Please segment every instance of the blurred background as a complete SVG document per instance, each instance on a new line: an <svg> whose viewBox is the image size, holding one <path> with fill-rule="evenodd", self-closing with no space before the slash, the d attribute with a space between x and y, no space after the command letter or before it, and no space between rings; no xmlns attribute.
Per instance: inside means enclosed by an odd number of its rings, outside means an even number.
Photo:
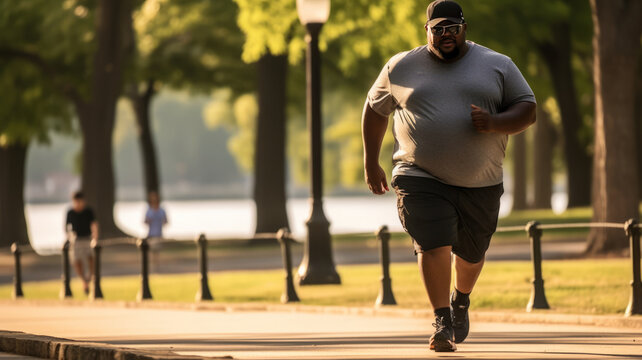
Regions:
<svg viewBox="0 0 642 360"><path fill-rule="evenodd" d="M4 0L0 7L0 247L16 241L31 245L40 253L57 251L64 240L63 223L71 192L82 187L99 218L102 238L145 235L144 214L148 191L158 191L170 219L164 236L174 239L191 239L202 231L210 238L250 238L288 225L297 237L305 234L305 221L309 213L309 130L306 124L305 29L298 19L295 0L143 0L133 1L85 0ZM594 18L589 0L512 1L508 0L460 0L468 26L467 39L512 57L533 89L538 101L537 125L510 139L505 164L505 193L501 203L502 224L523 225L528 218L555 221L619 221L639 217L642 160L640 26L633 21L617 23L607 16ZM389 56L426 43L424 28L427 1L361 0L333 0L329 19L321 32L319 45L322 53L323 174L326 213L333 234L370 232L383 223L400 232L393 193L375 198L364 186L360 120L365 95ZM580 234L592 253L619 251L628 247L623 236L602 229ZM390 175L393 139L390 131L384 141L382 164ZM593 39L596 25L606 30ZM602 85L596 89L596 75Z"/></svg>

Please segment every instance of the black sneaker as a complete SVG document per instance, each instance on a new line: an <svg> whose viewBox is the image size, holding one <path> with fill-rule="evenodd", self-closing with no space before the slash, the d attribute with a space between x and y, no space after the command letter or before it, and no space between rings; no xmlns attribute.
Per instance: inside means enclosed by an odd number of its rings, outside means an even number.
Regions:
<svg viewBox="0 0 642 360"><path fill-rule="evenodd" d="M436 322L432 324L436 329L435 333L431 336L429 343L430 345L430 349L436 352L452 352L456 350L456 346L453 340L453 331L450 322L446 319L442 317L436 317L435 321Z"/></svg>
<svg viewBox="0 0 642 360"><path fill-rule="evenodd" d="M450 302L452 317L452 325L454 332L454 339L455 343L460 343L464 341L468 335L469 331L469 322L468 309L471 301L468 298L463 304L455 303L454 298L455 293L452 293Z"/></svg>

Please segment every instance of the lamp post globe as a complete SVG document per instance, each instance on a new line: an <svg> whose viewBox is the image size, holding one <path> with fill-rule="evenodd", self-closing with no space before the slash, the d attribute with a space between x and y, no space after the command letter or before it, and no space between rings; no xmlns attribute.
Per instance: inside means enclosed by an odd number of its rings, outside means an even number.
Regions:
<svg viewBox="0 0 642 360"><path fill-rule="evenodd" d="M311 213L306 223L307 227L307 238L305 243L303 259L298 269L299 285L324 284L340 284L340 277L336 271L333 259L329 222L323 211L322 134L321 101L321 71L320 54L318 46L318 38L322 27L329 17L330 9L330 0L297 0L297 10L300 21L306 27L307 33L306 39L307 47L306 61L307 101L307 120L310 137L310 143Z"/></svg>
<svg viewBox="0 0 642 360"><path fill-rule="evenodd" d="M329 16L330 12L330 0L297 0L296 5L299 19L304 26L311 23L317 23L324 24L327 20Z"/></svg>

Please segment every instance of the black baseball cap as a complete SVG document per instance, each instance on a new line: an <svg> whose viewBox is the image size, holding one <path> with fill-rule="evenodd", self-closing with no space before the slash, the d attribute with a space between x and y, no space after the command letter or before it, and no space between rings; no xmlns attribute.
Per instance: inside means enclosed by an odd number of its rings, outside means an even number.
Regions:
<svg viewBox="0 0 642 360"><path fill-rule="evenodd" d="M455 23L463 23L465 22L462 9L459 4L454 1L448 0L435 0L429 4L426 11L428 20L427 22L428 26L432 26L436 25L442 21L446 20Z"/></svg>

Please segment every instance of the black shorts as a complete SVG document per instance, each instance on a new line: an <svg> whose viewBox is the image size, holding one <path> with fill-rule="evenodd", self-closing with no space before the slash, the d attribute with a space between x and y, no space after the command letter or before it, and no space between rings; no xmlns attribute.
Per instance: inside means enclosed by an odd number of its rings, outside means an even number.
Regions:
<svg viewBox="0 0 642 360"><path fill-rule="evenodd" d="M411 176L396 176L390 184L396 189L399 218L405 230L413 239L415 254L444 246L452 246L452 252L468 262L475 263L483 260L492 236L496 229L500 203L500 198L504 191L503 184L478 188L467 188L448 185L430 178Z"/></svg>

